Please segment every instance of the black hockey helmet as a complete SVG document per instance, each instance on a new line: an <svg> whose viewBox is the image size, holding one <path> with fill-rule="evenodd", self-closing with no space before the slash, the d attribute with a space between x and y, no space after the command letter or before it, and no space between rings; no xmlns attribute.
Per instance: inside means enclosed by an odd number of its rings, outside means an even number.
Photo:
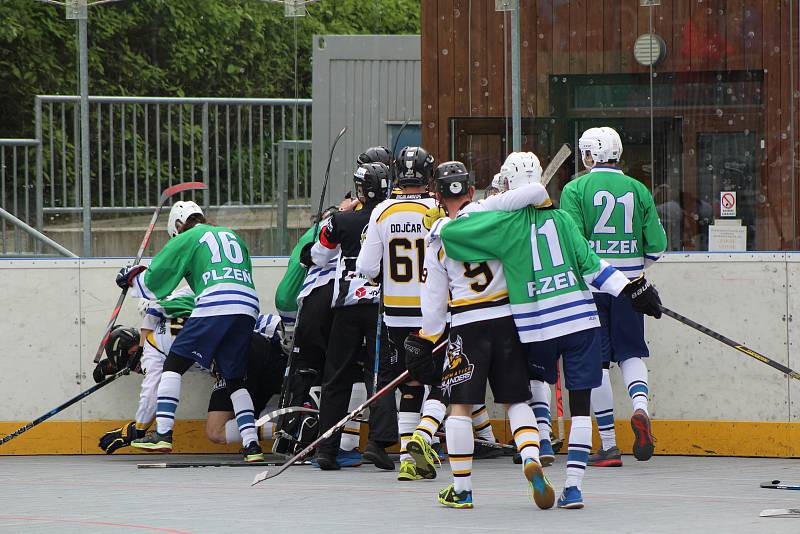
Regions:
<svg viewBox="0 0 800 534"><path fill-rule="evenodd" d="M357 157L357 164L361 165L369 163L383 163L384 165L391 166L393 157L391 152L387 147L381 146L374 146L376 147L371 147Z"/></svg>
<svg viewBox="0 0 800 534"><path fill-rule="evenodd" d="M354 174L354 182L356 191L363 195L367 202L377 201L381 201L385 199L390 185L390 171L387 165L379 163L369 163L360 165Z"/></svg>
<svg viewBox="0 0 800 534"><path fill-rule="evenodd" d="M471 184L471 176L463 163L456 161L449 161L441 164L437 167L433 177L434 186L436 191L444 197L458 197L466 195Z"/></svg>
<svg viewBox="0 0 800 534"><path fill-rule="evenodd" d="M395 163L397 183L400 187L412 186L426 186L430 180L433 173L434 165L434 158L428 151L421 147L404 147Z"/></svg>
<svg viewBox="0 0 800 534"><path fill-rule="evenodd" d="M129 365L130 359L133 355L131 352L134 347L138 348L140 336L138 331L134 328L118 325L112 330L104 347L108 360L114 363L117 370L123 369Z"/></svg>

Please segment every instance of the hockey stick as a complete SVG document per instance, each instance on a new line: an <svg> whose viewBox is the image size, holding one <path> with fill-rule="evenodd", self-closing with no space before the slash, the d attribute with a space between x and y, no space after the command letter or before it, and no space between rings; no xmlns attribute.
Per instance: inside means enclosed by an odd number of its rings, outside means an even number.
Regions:
<svg viewBox="0 0 800 534"><path fill-rule="evenodd" d="M196 190L207 189L207 184L200 182L185 182L170 187L164 190L160 196L158 205L155 210L140 246L135 259L132 265L138 265L140 262L153 231L159 215L167 200L171 197L179 193L192 190ZM114 308L93 361L96 363L101 359L105 345L108 340L109 335L115 324L128 290L127 286L122 291Z"/></svg>
<svg viewBox="0 0 800 534"><path fill-rule="evenodd" d="M760 484L760 487L766 489L792 490L800 490L800 484L789 484L783 483L779 480L773 480L770 482L765 482Z"/></svg>
<svg viewBox="0 0 800 534"><path fill-rule="evenodd" d="M541 184L546 187L555 174L571 154L571 148L569 144L564 143L548 165L542 175Z"/></svg>
<svg viewBox="0 0 800 534"><path fill-rule="evenodd" d="M376 401L406 381L409 377L409 373L407 370L378 391L351 412L345 415L342 419L321 435L314 441L286 462L278 469L272 472L266 470L256 475L251 484L252 487L265 480L276 477L282 473L298 460L305 457L325 440L344 427L350 421L355 418L366 408L370 406ZM445 340L433 349L433 353L447 347L448 340Z"/></svg>
<svg viewBox="0 0 800 534"><path fill-rule="evenodd" d="M255 462L233 461L200 461L178 462L148 463L137 464L137 469L193 468L214 467L242 467L275 466L283 464L283 458L277 458ZM303 461L298 465L310 465L310 461Z"/></svg>
<svg viewBox="0 0 800 534"><path fill-rule="evenodd" d="M662 313L729 346L756 360L768 365L792 378L800 380L800 373L755 351L744 345L736 342L710 329L663 306L660 306Z"/></svg>
<svg viewBox="0 0 800 534"><path fill-rule="evenodd" d="M559 452L565 439L564 411L563 404L562 375L562 365L560 359L557 363L557 379L555 391L556 401L557 422L558 434L558 450L556 450L556 443L555 441L551 444L555 452Z"/></svg>
<svg viewBox="0 0 800 534"><path fill-rule="evenodd" d="M325 177L322 190L316 219L312 236L312 243L318 239L319 228L323 211L324 202L330 175L330 170L336 146L348 128L344 126L335 139L331 147L325 173ZM292 341L279 399L279 408L285 408L288 401L290 376L295 357L296 335L292 337ZM295 320L295 330L297 327L302 314L302 301L299 306ZM285 419L282 417L276 423L276 428L282 428Z"/></svg>
<svg viewBox="0 0 800 534"><path fill-rule="evenodd" d="M483 439L477 438L472 439L476 445L482 445L488 448L506 450L516 451L516 446L509 444L505 444L498 442L491 442ZM441 431L434 432L434 436L440 438L444 438L446 443L446 433Z"/></svg>
<svg viewBox="0 0 800 534"><path fill-rule="evenodd" d="M29 423L10 434L3 437L0 441L0 446L14 438L34 427L95 392L109 384L121 376L131 373L130 369L126 367L114 374L109 376L103 381L98 383L69 400Z"/></svg>
<svg viewBox="0 0 800 534"><path fill-rule="evenodd" d="M767 509L762 511L759 515L761 517L795 517L800 518L800 509Z"/></svg>
<svg viewBox="0 0 800 534"><path fill-rule="evenodd" d="M260 427L275 418L292 413L318 413L319 410L307 407L287 407L272 411L260 417L255 423L255 427Z"/></svg>

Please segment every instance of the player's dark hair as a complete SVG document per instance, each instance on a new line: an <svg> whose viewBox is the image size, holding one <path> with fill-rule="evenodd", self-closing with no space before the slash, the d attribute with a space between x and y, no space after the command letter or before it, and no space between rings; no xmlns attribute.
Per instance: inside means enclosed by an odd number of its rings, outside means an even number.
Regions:
<svg viewBox="0 0 800 534"><path fill-rule="evenodd" d="M194 213L188 217L181 227L181 233L188 231L190 229L196 225L201 224L207 224L207 221L203 214L198 213Z"/></svg>

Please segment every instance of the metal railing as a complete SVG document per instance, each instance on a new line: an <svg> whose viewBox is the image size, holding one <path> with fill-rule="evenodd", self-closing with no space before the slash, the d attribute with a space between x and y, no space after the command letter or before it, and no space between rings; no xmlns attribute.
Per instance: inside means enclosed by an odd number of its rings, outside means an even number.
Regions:
<svg viewBox="0 0 800 534"><path fill-rule="evenodd" d="M205 207L216 209L246 207L264 214L263 225L286 231L286 210L308 209L311 189L311 148L307 141L311 132L311 99L195 98L89 96L90 113L91 214L133 214L152 210L161 191L172 184L187 181L202 181L210 185L208 191L187 196ZM41 231L46 219L78 215L82 212L80 168L80 109L78 96L44 96L35 98L36 139L7 140L0 146L3 169L1 206ZM263 253L286 252L281 242L279 250L259 251ZM3 226L2 241L4 248L8 238ZM20 234L14 229L14 244Z"/></svg>
<svg viewBox="0 0 800 534"><path fill-rule="evenodd" d="M30 222L35 218L36 208L35 191L30 187L36 175L36 153L39 146L39 141L35 139L0 139L0 208L4 208L24 220ZM30 234L23 232L20 227L3 217L0 221L0 254L6 255L13 252L34 253L38 251L35 240Z"/></svg>

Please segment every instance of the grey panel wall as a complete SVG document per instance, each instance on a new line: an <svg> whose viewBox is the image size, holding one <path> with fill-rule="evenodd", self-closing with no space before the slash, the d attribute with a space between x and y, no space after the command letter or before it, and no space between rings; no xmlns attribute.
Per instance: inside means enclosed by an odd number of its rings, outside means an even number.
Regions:
<svg viewBox="0 0 800 534"><path fill-rule="evenodd" d="M367 147L388 144L389 124L400 124L410 117L412 123L418 123L421 115L420 36L313 36L313 101L312 124L313 155L312 210L317 209L332 141L344 125L348 129L335 152L325 204L338 203L346 191L352 190L352 176L355 158Z"/></svg>

